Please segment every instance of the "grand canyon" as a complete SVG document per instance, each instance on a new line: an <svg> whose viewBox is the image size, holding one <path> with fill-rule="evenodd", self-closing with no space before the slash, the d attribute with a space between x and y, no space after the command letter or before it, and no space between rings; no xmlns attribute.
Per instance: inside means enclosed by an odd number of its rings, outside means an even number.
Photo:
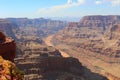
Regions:
<svg viewBox="0 0 120 80"><path fill-rule="evenodd" d="M69 22L60 20L56 20L41 18L36 18L32 19L26 18L0 18L0 56L0 67L2 62L6 61L11 64L15 67L14 71L18 71L12 78L10 73L9 75L4 73L5 76L2 75L3 73L1 66L0 68L0 80L120 80L120 16L118 15L91 15L89 16L85 16L81 18L78 22ZM15 77L16 74L19 77ZM9 70L9 68L6 69ZM4 77L4 79L1 78Z"/></svg>

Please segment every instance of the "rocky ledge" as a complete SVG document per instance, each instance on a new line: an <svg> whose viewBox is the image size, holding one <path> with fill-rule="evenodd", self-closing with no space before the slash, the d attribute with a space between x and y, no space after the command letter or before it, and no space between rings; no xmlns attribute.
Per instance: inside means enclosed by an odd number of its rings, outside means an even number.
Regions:
<svg viewBox="0 0 120 80"><path fill-rule="evenodd" d="M4 35L1 31L0 33L0 54L4 59L14 62L14 60L16 52L16 45L13 39Z"/></svg>
<svg viewBox="0 0 120 80"><path fill-rule="evenodd" d="M24 76L23 77L23 72L20 71L13 62L14 62L14 60L16 52L16 45L13 39L9 37L5 36L5 34L1 32L0 33L0 80L23 80Z"/></svg>

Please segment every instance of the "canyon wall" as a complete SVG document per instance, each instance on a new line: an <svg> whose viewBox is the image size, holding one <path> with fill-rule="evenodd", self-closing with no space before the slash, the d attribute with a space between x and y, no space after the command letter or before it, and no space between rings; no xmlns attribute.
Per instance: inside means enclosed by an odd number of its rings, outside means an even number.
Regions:
<svg viewBox="0 0 120 80"><path fill-rule="evenodd" d="M120 40L120 31L119 33L120 25L120 16L109 15L107 16L101 16L97 15L99 16L86 16L82 18L79 22L71 22L62 30L56 34L55 34L53 39L52 40L52 41L55 46L60 48L60 49L65 51L69 53L69 55L73 56L79 59L82 63L83 64L93 71L97 72L98 70L101 75L103 71L111 75L107 75L105 74L103 75L109 78L110 76L110 80L119 80L120 73L119 69L120 65L119 66L120 60L120 44L119 46ZM99 69L97 70L96 71L96 66ZM110 70L113 69L115 70Z"/></svg>
<svg viewBox="0 0 120 80"><path fill-rule="evenodd" d="M0 19L0 31L4 32L6 35L11 37L15 39L16 39L15 35L12 30L14 28L17 26L14 22L13 24L12 22L5 19Z"/></svg>
<svg viewBox="0 0 120 80"><path fill-rule="evenodd" d="M111 57L119 57L119 48L118 50L119 46L118 47L119 43L119 39L120 35L119 34L119 30L120 16L87 16L83 17L79 22L73 22L69 23L65 29L58 33L58 36L56 33L56 38L61 41L72 45L74 46L75 44L78 48L80 47L91 51L94 52L105 55Z"/></svg>

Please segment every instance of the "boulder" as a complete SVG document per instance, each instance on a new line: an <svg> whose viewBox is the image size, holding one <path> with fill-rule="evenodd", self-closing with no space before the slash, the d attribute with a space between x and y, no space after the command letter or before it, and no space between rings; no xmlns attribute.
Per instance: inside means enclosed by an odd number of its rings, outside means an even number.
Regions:
<svg viewBox="0 0 120 80"><path fill-rule="evenodd" d="M1 31L0 33L0 41L1 39L0 44L0 54L4 59L14 62L14 60L16 52L16 44L12 38L8 37L6 37Z"/></svg>

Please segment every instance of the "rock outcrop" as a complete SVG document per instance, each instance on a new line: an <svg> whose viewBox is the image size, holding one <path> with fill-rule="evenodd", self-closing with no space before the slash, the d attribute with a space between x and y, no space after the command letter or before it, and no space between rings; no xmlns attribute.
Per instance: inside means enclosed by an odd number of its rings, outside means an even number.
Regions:
<svg viewBox="0 0 120 80"><path fill-rule="evenodd" d="M62 49L66 48L65 50L69 52L70 54L70 55L74 56L79 59L80 58L86 58L84 59L89 62L87 63L89 64L85 64L91 68L92 65L93 67L97 65L99 67L104 70L104 69L109 71L108 73L109 73L114 76L113 77L117 74L118 80L120 75L118 75L120 71L119 70L120 64L119 66L120 60L120 24L120 16L114 16L110 15L112 16L86 16L82 18L79 22L75 23L74 22L70 23L66 26L64 30L62 30L54 36L53 40L52 40L55 46L60 47L61 45L61 47L65 46L64 48L60 48ZM115 64L116 68L116 70L110 71L111 69L111 67L110 65L114 66ZM94 64L92 64L92 62L97 61L98 59L98 64L96 64L97 62ZM103 63L103 65L98 65L99 63ZM109 68L104 67L102 66L107 66L107 64ZM70 50L71 52L68 51ZM70 53L73 52L75 53ZM117 80L117 78L115 79ZM74 50L71 50L72 49ZM90 59L87 59L88 58ZM81 60L83 59L80 59ZM84 61L83 62L84 64ZM113 72L115 73L112 73Z"/></svg>
<svg viewBox="0 0 120 80"><path fill-rule="evenodd" d="M106 32L104 37L109 40L118 40L120 37L120 24L116 24L112 26L106 31Z"/></svg>
<svg viewBox="0 0 120 80"><path fill-rule="evenodd" d="M110 50L111 54L112 54L116 57L120 57L120 24L116 24L114 25L107 30L105 34L103 40L104 38L104 45L106 45L106 49ZM111 44L110 45L110 43L111 43Z"/></svg>
<svg viewBox="0 0 120 80"><path fill-rule="evenodd" d="M89 28L94 27L92 28L97 27L102 28L104 30L108 29L106 28L120 22L120 16L112 15L114 16L110 15L112 16L103 16L97 15L99 16L86 16L81 19L79 23L80 27L91 27Z"/></svg>
<svg viewBox="0 0 120 80"><path fill-rule="evenodd" d="M36 40L41 40L41 37L44 37L49 35L55 33L61 29L62 29L66 26L66 22L64 21L55 20L40 18L31 19L25 18L5 18L7 19L1 18L0 21L0 30L6 34L7 35L11 37L15 40L16 40L16 42L20 40L21 42L21 40L23 41L27 39L27 40L38 39Z"/></svg>
<svg viewBox="0 0 120 80"><path fill-rule="evenodd" d="M20 71L13 62L14 62L14 60L16 53L16 45L13 39L9 37L8 37L2 32L0 32L0 80L23 80L24 77L23 74L24 76L23 72Z"/></svg>
<svg viewBox="0 0 120 80"><path fill-rule="evenodd" d="M79 47L82 48L89 50L93 52L99 53L110 57L119 57L119 48L118 46L114 47L116 46L114 45L119 45L119 40L120 36L119 33L120 29L118 24L120 23L120 16L86 16L82 18L78 23L72 22L68 24L66 28L56 35L56 38L59 40L68 44L70 44L79 48Z"/></svg>
<svg viewBox="0 0 120 80"><path fill-rule="evenodd" d="M0 32L0 39L1 41L5 41L5 39L6 37L4 33Z"/></svg>
<svg viewBox="0 0 120 80"><path fill-rule="evenodd" d="M36 46L33 48L27 48L27 46L22 49L24 50L21 50L19 55L16 57L15 62L19 68L25 72L25 79L32 80L40 80L40 79L42 80L47 79L54 80L58 79L59 80L74 80L72 79L79 80L91 80L95 79L102 80L107 80L107 78L101 75L94 73L93 73L89 70L83 66L82 65L80 61L79 63L79 60L75 58L71 57L66 58L61 55L60 51L51 46L48 47L46 46L41 45L41 48L40 46L36 47Z"/></svg>
<svg viewBox="0 0 120 80"><path fill-rule="evenodd" d="M18 25L16 26L20 29L14 31L19 35L23 34L24 35L28 35L41 36L39 37L49 35L55 33L61 29L62 29L66 26L66 22L57 20L55 20L40 18L31 19L25 18L7 18L7 20L12 22L16 24ZM19 33L21 34L18 34Z"/></svg>
<svg viewBox="0 0 120 80"><path fill-rule="evenodd" d="M4 59L9 60L13 62L14 62L14 60L16 53L16 45L13 39L4 35L1 31L0 33L0 54Z"/></svg>
<svg viewBox="0 0 120 80"><path fill-rule="evenodd" d="M76 79L80 80L82 79L84 80L85 76L84 73L84 69L81 63L75 58L69 57L71 58L66 58L62 57L60 52L52 47L41 47L41 48L34 50L28 50L23 53L25 54L21 56L21 58L19 57L15 59L15 61L17 65L18 67L19 65L19 68L25 72L25 79L30 79L34 80L33 79L37 80L44 79L51 79L53 80L58 79L62 80L63 77L63 80L65 80L70 77L72 78L70 79Z"/></svg>

